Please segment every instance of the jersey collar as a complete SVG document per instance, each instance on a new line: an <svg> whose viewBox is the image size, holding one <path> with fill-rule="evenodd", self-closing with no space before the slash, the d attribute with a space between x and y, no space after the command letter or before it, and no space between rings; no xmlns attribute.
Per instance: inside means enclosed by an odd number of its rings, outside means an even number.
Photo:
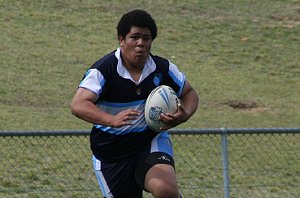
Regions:
<svg viewBox="0 0 300 198"><path fill-rule="evenodd" d="M118 48L115 53L115 55L118 60L117 71L120 76L126 79L128 79L132 81L137 85L141 83L148 75L155 71L156 67L156 65L154 61L150 55L149 55L147 60L145 64L143 69L142 74L140 77L139 81L134 81L130 74L124 66L121 57L121 52L120 48Z"/></svg>

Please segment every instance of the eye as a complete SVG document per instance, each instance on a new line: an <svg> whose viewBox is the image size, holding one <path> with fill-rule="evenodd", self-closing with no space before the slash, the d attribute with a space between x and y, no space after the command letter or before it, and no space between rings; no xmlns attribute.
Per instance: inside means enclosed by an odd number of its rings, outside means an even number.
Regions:
<svg viewBox="0 0 300 198"><path fill-rule="evenodd" d="M149 41L151 40L151 36L145 36L144 35L143 40L148 41Z"/></svg>
<svg viewBox="0 0 300 198"><path fill-rule="evenodd" d="M140 37L136 35L134 35L130 36L131 39L138 40Z"/></svg>
<svg viewBox="0 0 300 198"><path fill-rule="evenodd" d="M146 42L148 42L152 40L152 37L149 35L138 35L134 34L129 37L129 38L135 41L141 39Z"/></svg>

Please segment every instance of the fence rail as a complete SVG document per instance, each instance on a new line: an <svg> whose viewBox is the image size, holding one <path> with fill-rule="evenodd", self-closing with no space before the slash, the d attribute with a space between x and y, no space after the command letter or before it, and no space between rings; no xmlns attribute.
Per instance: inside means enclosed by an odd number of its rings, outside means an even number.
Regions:
<svg viewBox="0 0 300 198"><path fill-rule="evenodd" d="M184 197L276 197L300 197L300 128L213 128L209 129L183 129L169 130L173 141L178 181ZM100 197L100 192L92 170L91 153L89 147L89 131L81 130L65 130L63 131L0 131L0 152L1 156L0 173L0 197ZM144 197L151 197L146 192Z"/></svg>
<svg viewBox="0 0 300 198"><path fill-rule="evenodd" d="M185 134L193 135L194 134L222 134L225 132L228 134L279 134L300 133L300 128L209 128L205 129L173 129L169 130L169 133L174 135ZM76 135L74 136L88 135L90 134L90 130L53 130L55 131L47 130L33 130L29 131L19 130L12 131L8 130L8 131L3 130L1 131L0 132L0 137L3 136L11 137L12 136L61 136Z"/></svg>

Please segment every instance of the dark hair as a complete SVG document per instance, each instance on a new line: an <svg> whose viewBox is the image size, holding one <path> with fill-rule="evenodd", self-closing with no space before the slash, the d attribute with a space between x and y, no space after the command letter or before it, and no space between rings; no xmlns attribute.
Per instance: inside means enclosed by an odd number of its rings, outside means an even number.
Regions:
<svg viewBox="0 0 300 198"><path fill-rule="evenodd" d="M156 38L157 34L157 27L155 22L151 15L146 12L147 11L137 9L135 10L129 11L128 13L124 14L118 23L117 28L118 39L121 36L125 38L125 36L129 33L132 26L135 26L149 29L151 33L152 39L153 40Z"/></svg>

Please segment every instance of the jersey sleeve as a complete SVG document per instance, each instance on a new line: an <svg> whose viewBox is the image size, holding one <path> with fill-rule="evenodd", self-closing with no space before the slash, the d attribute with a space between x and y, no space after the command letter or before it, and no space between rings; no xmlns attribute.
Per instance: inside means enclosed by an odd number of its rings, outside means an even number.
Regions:
<svg viewBox="0 0 300 198"><path fill-rule="evenodd" d="M102 90L103 86L105 82L104 76L103 76L99 70L95 69L89 69L85 74L81 82L80 83L79 88L83 88L87 89L91 91L97 95L98 98Z"/></svg>
<svg viewBox="0 0 300 198"><path fill-rule="evenodd" d="M173 80L180 88L178 92L177 91L177 96L180 96L182 92L185 82L186 78L185 79L185 74L179 71L178 67L174 64L170 62L169 65L169 74L170 76Z"/></svg>

